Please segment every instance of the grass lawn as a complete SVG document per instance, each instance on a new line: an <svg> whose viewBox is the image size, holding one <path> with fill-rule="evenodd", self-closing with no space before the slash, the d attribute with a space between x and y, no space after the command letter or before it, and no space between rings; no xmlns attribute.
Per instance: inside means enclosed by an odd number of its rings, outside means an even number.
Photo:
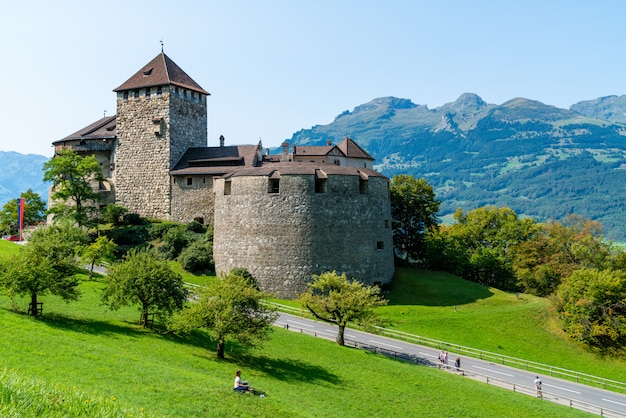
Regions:
<svg viewBox="0 0 626 418"><path fill-rule="evenodd" d="M0 296L0 327L3 331L0 347L0 374L34 379L45 387L60 391L70 398L74 392L86 403L91 399L102 399L120 406L119 413L103 412L101 416L159 416L188 417L237 415L263 417L376 416L385 415L461 417L495 417L533 415L548 417L588 416L581 412L426 367L412 365L366 352L338 346L331 342L276 328L271 339L264 347L247 350L233 344L227 344L227 359L218 362L214 354L215 345L204 332L197 332L185 339L137 327L139 312L135 307L112 312L100 304L99 293L103 285L100 281L85 281L81 284L82 298L76 302L66 303L53 296L43 296L44 317L36 320L23 314L28 299L15 299L15 306L7 296ZM235 369L240 369L253 386L267 393L265 398L233 393L232 385ZM15 400L5 379L0 379L0 416ZM44 403L49 412L51 396L31 396L30 403ZM0 257L6 260L13 250L0 244ZM65 416L81 416L80 412L72 413L65 411Z"/></svg>
<svg viewBox="0 0 626 418"><path fill-rule="evenodd" d="M566 336L561 330L558 322L550 313L550 304L547 299L525 294L516 295L476 284L445 273L404 267L396 271L388 306L379 308L381 313L386 319L386 327L461 345L569 369L615 380L623 381L626 374L626 357L624 353L603 354L589 349Z"/></svg>

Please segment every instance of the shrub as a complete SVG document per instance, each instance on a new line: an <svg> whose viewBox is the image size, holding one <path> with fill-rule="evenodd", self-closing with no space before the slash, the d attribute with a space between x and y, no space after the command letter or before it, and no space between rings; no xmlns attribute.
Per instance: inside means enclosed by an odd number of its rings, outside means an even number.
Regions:
<svg viewBox="0 0 626 418"><path fill-rule="evenodd" d="M194 220L190 222L186 225L186 229L191 232L204 234L206 231L206 227L202 224L199 222Z"/></svg>
<svg viewBox="0 0 626 418"><path fill-rule="evenodd" d="M211 244L196 241L181 251L178 261L185 270L192 272L197 272L209 270L214 271L213 249Z"/></svg>

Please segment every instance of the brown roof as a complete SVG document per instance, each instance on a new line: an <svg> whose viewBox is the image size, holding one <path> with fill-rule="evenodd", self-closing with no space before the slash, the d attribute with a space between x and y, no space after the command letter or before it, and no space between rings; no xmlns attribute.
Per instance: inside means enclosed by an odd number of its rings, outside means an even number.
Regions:
<svg viewBox="0 0 626 418"><path fill-rule="evenodd" d="M294 158L297 156L326 156L335 146L301 146L293 145L293 154Z"/></svg>
<svg viewBox="0 0 626 418"><path fill-rule="evenodd" d="M92 139L111 139L116 137L116 115L104 117L72 134L60 140L53 142L55 144L71 140Z"/></svg>
<svg viewBox="0 0 626 418"><path fill-rule="evenodd" d="M337 145L337 148L341 150L347 157L356 158L360 158L374 160L374 158L364 150L350 138L345 138L341 143Z"/></svg>
<svg viewBox="0 0 626 418"><path fill-rule="evenodd" d="M112 91L117 92L127 90L158 86L171 85L182 87L206 95L211 95L201 87L165 54L162 52L120 86Z"/></svg>
<svg viewBox="0 0 626 418"><path fill-rule="evenodd" d="M240 146L207 147L195 148L189 148L170 172L171 175L222 175L242 168L255 166L257 163L257 155L258 145L244 145Z"/></svg>

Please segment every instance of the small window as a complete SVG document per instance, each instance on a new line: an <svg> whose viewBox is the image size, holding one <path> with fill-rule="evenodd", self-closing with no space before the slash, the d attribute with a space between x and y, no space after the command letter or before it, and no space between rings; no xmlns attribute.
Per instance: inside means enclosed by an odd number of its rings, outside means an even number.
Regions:
<svg viewBox="0 0 626 418"><path fill-rule="evenodd" d="M139 89L135 89L133 92L133 97L136 99L140 98L139 97Z"/></svg>
<svg viewBox="0 0 626 418"><path fill-rule="evenodd" d="M390 228L390 221L387 219L385 220L384 221L385 228Z"/></svg>
<svg viewBox="0 0 626 418"><path fill-rule="evenodd" d="M193 184L193 180L192 177L188 177L187 180L187 185L191 185Z"/></svg>
<svg viewBox="0 0 626 418"><path fill-rule="evenodd" d="M380 249L384 249L384 242L382 241L378 241L377 244L377 249L382 250Z"/></svg>
<svg viewBox="0 0 626 418"><path fill-rule="evenodd" d="M326 193L327 179L325 178L317 178L316 176L315 181L315 193Z"/></svg>
<svg viewBox="0 0 626 418"><path fill-rule="evenodd" d="M192 91L191 94L191 101L194 102L195 100L195 92Z"/></svg>
<svg viewBox="0 0 626 418"><path fill-rule="evenodd" d="M359 193L362 194L367 194L368 190L368 180L361 178L359 178Z"/></svg>
<svg viewBox="0 0 626 418"><path fill-rule="evenodd" d="M174 91L176 99L177 98L179 98L179 88L177 87L175 87Z"/></svg>
<svg viewBox="0 0 626 418"><path fill-rule="evenodd" d="M129 97L129 93L128 91L124 91L123 96L123 100L126 101L127 101Z"/></svg>
<svg viewBox="0 0 626 418"><path fill-rule="evenodd" d="M187 90L183 90L183 100L187 100Z"/></svg>
<svg viewBox="0 0 626 418"><path fill-rule="evenodd" d="M150 98L151 94L151 90L150 88L146 88L145 94L145 98L148 99Z"/></svg>
<svg viewBox="0 0 626 418"><path fill-rule="evenodd" d="M280 183L279 179L274 179L270 178L268 184L268 193L279 193L279 183Z"/></svg>
<svg viewBox="0 0 626 418"><path fill-rule="evenodd" d="M225 181L224 186L224 195L230 195L231 193L231 181Z"/></svg>
<svg viewBox="0 0 626 418"><path fill-rule="evenodd" d="M157 87L157 93L156 91L157 97L161 97L162 95L162 87L158 86L160 87Z"/></svg>

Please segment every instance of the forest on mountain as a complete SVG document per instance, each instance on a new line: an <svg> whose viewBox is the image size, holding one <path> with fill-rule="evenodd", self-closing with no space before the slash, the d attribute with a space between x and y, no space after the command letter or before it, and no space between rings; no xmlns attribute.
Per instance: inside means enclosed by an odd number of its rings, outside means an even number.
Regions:
<svg viewBox="0 0 626 418"><path fill-rule="evenodd" d="M543 221L564 219L567 215L576 214L602 223L605 237L620 242L626 241L626 226L620 218L626 203L626 132L626 98L614 96L577 103L569 109L562 109L524 98L515 98L500 105L488 104L475 94L466 93L453 102L434 109L404 99L391 97L378 98L338 115L331 124L314 126L295 133L289 142L296 145L320 145L330 141L337 143L346 136L351 137L375 158L375 169L391 177L395 174L407 174L426 179L434 188L441 202L440 215L445 221L459 208L467 211L487 205L508 206L519 214Z"/></svg>

